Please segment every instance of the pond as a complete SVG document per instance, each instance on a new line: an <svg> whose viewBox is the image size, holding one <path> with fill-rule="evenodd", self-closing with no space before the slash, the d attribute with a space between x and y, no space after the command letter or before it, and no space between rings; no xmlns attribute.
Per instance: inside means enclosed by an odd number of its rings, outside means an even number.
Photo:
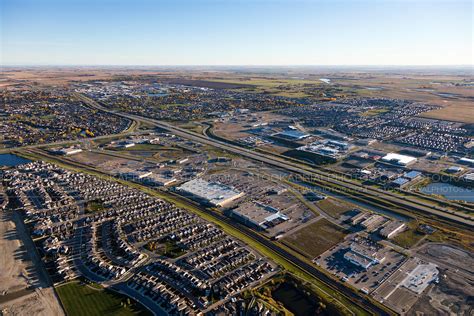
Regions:
<svg viewBox="0 0 474 316"><path fill-rule="evenodd" d="M15 166L26 163L30 162L30 160L29 160L13 154L0 154L0 167L6 166L11 167L11 166Z"/></svg>
<svg viewBox="0 0 474 316"><path fill-rule="evenodd" d="M474 190L457 186L451 184L438 182L433 182L422 188L421 187L421 192L427 194L431 194L440 195L444 197L449 200L458 200L463 201L470 202L474 203Z"/></svg>
<svg viewBox="0 0 474 316"><path fill-rule="evenodd" d="M272 294L272 295L276 300L281 302L285 307L297 316L302 315L300 316L309 315L314 315L314 312L317 306L317 302L311 299L305 295L300 290L296 288L291 284L285 282L280 285Z"/></svg>

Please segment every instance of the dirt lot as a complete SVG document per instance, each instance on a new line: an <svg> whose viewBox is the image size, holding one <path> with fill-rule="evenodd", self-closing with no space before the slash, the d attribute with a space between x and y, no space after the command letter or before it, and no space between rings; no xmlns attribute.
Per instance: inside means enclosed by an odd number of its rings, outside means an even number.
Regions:
<svg viewBox="0 0 474 316"><path fill-rule="evenodd" d="M0 308L5 316L10 315L17 315L19 316L24 315L47 316L56 316L65 315L52 288L46 288L44 289L37 289L34 293L6 303L0 304Z"/></svg>
<svg viewBox="0 0 474 316"><path fill-rule="evenodd" d="M411 316L430 315L472 315L474 303L474 283L473 279L468 279L452 272L447 272L440 278L440 282L436 285L432 285L426 290L424 294L410 310L407 314Z"/></svg>
<svg viewBox="0 0 474 316"><path fill-rule="evenodd" d="M282 239L282 242L286 245L294 249L312 259L316 257L343 240L346 235L342 228L335 225L323 218L313 224L306 226L301 229Z"/></svg>
<svg viewBox="0 0 474 316"><path fill-rule="evenodd" d="M4 212L1 213L2 218L0 225L0 233L1 237L0 242L0 293L8 293L20 290L28 286L28 280L26 270L26 263L21 258L24 254L24 250L15 230L15 225L8 214Z"/></svg>
<svg viewBox="0 0 474 316"><path fill-rule="evenodd" d="M20 231L16 229L16 223L11 213L1 212L0 233L0 309L4 315L63 315L62 309L51 287L47 287L45 280L31 261L30 253L32 250L24 244L23 238L26 238L24 231Z"/></svg>

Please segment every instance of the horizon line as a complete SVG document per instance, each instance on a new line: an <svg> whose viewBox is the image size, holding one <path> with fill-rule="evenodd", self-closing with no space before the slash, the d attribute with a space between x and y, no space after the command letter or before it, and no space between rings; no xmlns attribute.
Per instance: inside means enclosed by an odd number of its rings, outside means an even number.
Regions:
<svg viewBox="0 0 474 316"><path fill-rule="evenodd" d="M0 67L469 67L474 68L474 64L0 64Z"/></svg>

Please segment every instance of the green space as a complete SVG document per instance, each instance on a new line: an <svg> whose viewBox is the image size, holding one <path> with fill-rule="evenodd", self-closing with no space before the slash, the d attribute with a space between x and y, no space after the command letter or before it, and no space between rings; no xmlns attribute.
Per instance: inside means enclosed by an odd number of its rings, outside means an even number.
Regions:
<svg viewBox="0 0 474 316"><path fill-rule="evenodd" d="M380 108L378 109L373 109L367 110L367 111L360 114L362 116L376 116L385 113L389 111L389 109L385 108Z"/></svg>
<svg viewBox="0 0 474 316"><path fill-rule="evenodd" d="M186 250L180 247L175 241L171 240L166 240L165 242L161 243L157 241L152 241L146 244L145 247L147 250L152 251L160 255L165 256L169 258L176 258L186 254Z"/></svg>
<svg viewBox="0 0 474 316"><path fill-rule="evenodd" d="M285 237L281 240L284 244L311 259L315 258L344 239L346 232L340 227L323 218L314 223L304 227Z"/></svg>
<svg viewBox="0 0 474 316"><path fill-rule="evenodd" d="M68 316L76 316L83 315L92 316L115 315L119 316L140 315L150 315L150 313L140 305L124 295L119 294L106 289L102 289L97 286L86 285L77 281L73 281L56 287L56 291L65 310Z"/></svg>
<svg viewBox="0 0 474 316"><path fill-rule="evenodd" d="M252 291L253 296L273 307L272 309L278 311L280 315L294 315L298 316L313 315L333 315L337 316L346 314L346 311L335 308L331 305L327 306L316 293L310 284L289 274L284 274L273 278L260 287Z"/></svg>
<svg viewBox="0 0 474 316"><path fill-rule="evenodd" d="M407 249L411 248L412 247L418 243L425 235L425 234L417 230L418 229L409 228L409 229L401 233L394 237L392 241L396 244Z"/></svg>
<svg viewBox="0 0 474 316"><path fill-rule="evenodd" d="M101 211L105 209L103 203L98 199L94 199L96 200L93 200L86 202L85 207L85 213L92 213Z"/></svg>
<svg viewBox="0 0 474 316"><path fill-rule="evenodd" d="M322 211L334 218L337 219L343 214L357 207L355 205L345 201L339 200L334 199L334 198L329 197L325 199L320 201L316 204Z"/></svg>

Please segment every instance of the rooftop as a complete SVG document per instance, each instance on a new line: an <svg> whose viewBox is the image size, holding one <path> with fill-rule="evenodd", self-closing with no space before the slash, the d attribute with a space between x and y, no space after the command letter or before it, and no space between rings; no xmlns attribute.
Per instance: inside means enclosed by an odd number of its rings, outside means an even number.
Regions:
<svg viewBox="0 0 474 316"><path fill-rule="evenodd" d="M244 193L236 190L229 186L216 182L209 182L202 179L194 179L187 182L178 187L178 190L186 192L191 194L201 199L203 199L215 205L221 206L226 203L236 199L244 195Z"/></svg>

